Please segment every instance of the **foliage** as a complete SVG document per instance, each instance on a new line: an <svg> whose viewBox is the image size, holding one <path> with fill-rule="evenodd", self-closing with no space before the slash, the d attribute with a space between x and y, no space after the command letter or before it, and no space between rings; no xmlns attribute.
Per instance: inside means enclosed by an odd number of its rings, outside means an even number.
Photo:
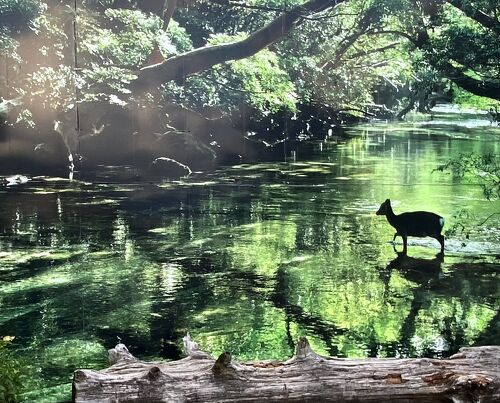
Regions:
<svg viewBox="0 0 500 403"><path fill-rule="evenodd" d="M0 0L0 54L8 54L12 57L18 57L15 53L18 43L16 37L35 26L35 21L40 15L44 9L44 3L33 0Z"/></svg>
<svg viewBox="0 0 500 403"><path fill-rule="evenodd" d="M181 53L189 51L193 49L193 44L191 38L183 27L179 26L178 22L173 21L169 24L168 33L168 39L173 46L173 48L169 47L164 42L160 44L160 48L163 44L162 52L166 55L172 54L172 55Z"/></svg>
<svg viewBox="0 0 500 403"><path fill-rule="evenodd" d="M164 87L166 97L193 107L217 106L227 110L239 107L243 104L249 105L262 113L268 111L275 111L279 109L295 111L296 96L294 86L286 72L280 67L278 55L269 49L265 49L248 58L221 64L204 73L188 78L183 85L169 84ZM215 45L243 40L245 33L232 36L220 34L212 36L209 41L209 45Z"/></svg>
<svg viewBox="0 0 500 403"><path fill-rule="evenodd" d="M29 55L21 54L19 61L22 74L10 76L10 98L22 98L22 106L9 114L9 122L13 124L23 124L34 128L44 120L52 119L63 120L66 113L74 114L75 103L101 101L125 105L124 97L131 93L126 86L136 77L131 71L144 64L157 44L165 58L192 49L191 42L184 29L173 21L167 34L161 30L162 20L157 16L136 10L103 8L104 3L84 2L85 7L78 10L77 27L78 43L76 59L74 59L72 38L75 33L70 28L74 15L70 8L59 9L55 3L50 2L49 7L36 21L34 33L30 39L35 49ZM0 43L6 37L0 36Z"/></svg>
<svg viewBox="0 0 500 403"><path fill-rule="evenodd" d="M41 2L33 0L0 0L0 26L4 27L12 34L18 34L32 26L34 19L39 16L43 8L43 4Z"/></svg>
<svg viewBox="0 0 500 403"><path fill-rule="evenodd" d="M216 80L214 76L213 72L205 72L201 74L187 78L185 82L180 85L174 82L169 83L162 85L162 94L165 102L175 102L194 109L202 108L208 106L216 106L228 109L228 104L231 104L231 98L222 99ZM228 102L225 105L224 101Z"/></svg>
<svg viewBox="0 0 500 403"><path fill-rule="evenodd" d="M13 358L7 349L8 344L15 338L11 336L5 336L0 339L0 401L7 403L15 402L17 401L22 388L21 375L21 365L17 360Z"/></svg>
<svg viewBox="0 0 500 403"><path fill-rule="evenodd" d="M463 107L467 107L472 108L479 110L487 111L491 108L495 107L500 108L500 101L496 101L489 98L478 96L471 93L461 88L454 84L452 84L453 102Z"/></svg>
<svg viewBox="0 0 500 403"><path fill-rule="evenodd" d="M81 37L80 50L83 54L83 63L90 61L99 61L104 65L115 65L132 68L142 65L153 50L157 35L161 27L161 21L158 17L148 15L136 10L106 9L103 15L92 13L84 14L80 20Z"/></svg>
<svg viewBox="0 0 500 403"><path fill-rule="evenodd" d="M388 35L366 35L388 23L388 18L381 18L384 12L389 13L399 2L364 2L355 0L343 4L316 19L306 20L296 29L289 32L284 39L271 46L271 50L277 55L277 63L289 76L294 86L297 100L303 102L325 103L338 108L346 107L356 107L373 102L373 89L383 84L402 89L411 73L411 63L402 52L404 48L396 46L394 36ZM250 34L267 23L277 15L277 11L293 7L297 2L280 0L270 1L259 0L250 4L263 10L238 9L236 14L232 8L222 14L220 5L203 4L193 9L179 11L178 20L194 38L194 43L199 46L213 43L213 38L219 35L234 36L238 32ZM232 84L237 93L227 94L230 100L241 102L241 94L237 94L238 90L249 90ZM201 73L209 80L216 80L211 73ZM260 102L253 97L253 105L263 106L266 102ZM389 22L393 24L400 19L395 18ZM254 84L248 85L255 88Z"/></svg>
<svg viewBox="0 0 500 403"><path fill-rule="evenodd" d="M481 155L476 153L462 154L457 158L451 160L442 166L438 167L438 171L449 171L461 178L465 178L478 180L484 195L489 200L495 200L500 198L500 160L499 156L492 154Z"/></svg>
<svg viewBox="0 0 500 403"><path fill-rule="evenodd" d="M23 99L23 106L12 110L9 116L11 122L24 125L32 128L41 123L41 119L50 115L57 111L64 113L74 108L74 100L75 88L74 83L75 77L72 69L69 66L61 65L57 67L47 66L41 67L33 72L26 75L26 80L23 85L15 88L15 96Z"/></svg>
<svg viewBox="0 0 500 403"><path fill-rule="evenodd" d="M249 104L260 110L267 110L274 111L281 108L292 110L295 108L296 97L294 87L285 71L280 68L277 55L269 49L265 49L250 57L232 62L229 62L227 68L217 66L215 70L223 87L241 88L246 92L245 96ZM220 35L212 37L209 43L215 45L244 39L244 35L238 35L234 37Z"/></svg>
<svg viewBox="0 0 500 403"><path fill-rule="evenodd" d="M500 48L498 44L500 40L500 31L498 23L498 14L500 7L498 0L473 2L467 0L458 2L450 1L454 6L446 2L436 3L431 7L424 7L422 21L428 21L428 26L425 28L430 40L423 46L427 59L443 74L455 82L461 85L455 74L446 73L451 65L466 76L480 84L480 88L500 84L498 67L500 63ZM481 16L492 21L496 21L496 26L492 26L488 23L481 20ZM478 88L476 94L481 95L482 91Z"/></svg>
<svg viewBox="0 0 500 403"><path fill-rule="evenodd" d="M458 63L465 68L480 74L485 74L491 76L498 72L498 63L494 62L500 60L500 46L498 46L499 36L494 31L486 29L479 23L469 18L465 18L461 12L452 6L448 6L443 8L439 22L441 29L434 34L433 45L437 47L441 55Z"/></svg>
<svg viewBox="0 0 500 403"><path fill-rule="evenodd" d="M14 52L16 47L16 43L10 35L10 32L6 26L0 26L0 53L6 54L8 53L12 53Z"/></svg>
<svg viewBox="0 0 500 403"><path fill-rule="evenodd" d="M334 12L325 15L317 20L307 21L298 29L291 32L283 42L277 45L277 51L282 59L282 63L294 81L300 98L310 102L329 105L338 109L346 108L360 108L374 102L383 104L386 100L377 91L382 87L390 87L399 92L412 76L412 58L408 58L406 44L394 33L381 34L388 23L395 32L395 25L399 18L390 21L391 15L395 14L395 4L391 5L392 11L383 16L385 5L381 2L350 1L337 6ZM301 43L301 47L297 49L296 43ZM403 91L397 95L402 97Z"/></svg>
<svg viewBox="0 0 500 403"><path fill-rule="evenodd" d="M326 105L331 109L365 111L375 104L391 108L412 107L425 111L449 85L442 70L442 63L451 62L472 77L485 78L498 76L499 55L498 35L449 4L403 0L348 0L329 10L302 21L279 41L249 58L220 64L187 78L184 82L163 83L163 96L154 102L177 102L199 109L214 105L226 110L239 109L243 103L262 114L284 109L292 112L298 103ZM177 10L167 32L163 32L161 16L153 14L140 2L129 0L84 0L77 9L54 0L44 3L27 0L1 0L0 5L0 31L0 48L17 59L16 75L9 75L8 99L21 97L25 107L10 117L10 122L37 125L40 118L62 120L61 115L73 112L77 102L103 101L125 105L130 101L129 85L135 76L134 72L145 65L152 53L159 50L164 58L180 55L198 47L242 40L275 18L280 12L299 4L294 0L254 0L245 7L229 7L221 4L201 3ZM473 3L464 2L464 7L476 7L491 16L497 12L498 1ZM19 43L19 53L14 53L17 45L15 33L31 28L29 39ZM424 28L430 34L430 42L421 48L415 44L421 39ZM465 104L463 91L456 90L456 99ZM78 42L75 56L73 40L76 36ZM75 14L77 31L73 33Z"/></svg>
<svg viewBox="0 0 500 403"><path fill-rule="evenodd" d="M178 9L175 17L179 24L185 28L188 34L193 40L194 45L197 47L206 45L212 36L217 34L234 35L241 32L249 33L260 27L269 19L268 14L254 10L227 7L209 2L202 2L194 8Z"/></svg>

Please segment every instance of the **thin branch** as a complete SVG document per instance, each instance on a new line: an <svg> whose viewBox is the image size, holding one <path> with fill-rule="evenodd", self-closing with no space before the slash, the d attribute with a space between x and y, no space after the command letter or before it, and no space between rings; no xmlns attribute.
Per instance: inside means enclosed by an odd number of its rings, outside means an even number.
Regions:
<svg viewBox="0 0 500 403"><path fill-rule="evenodd" d="M339 64L343 56L348 50L361 36L366 35L396 35L401 36L409 40L410 42L415 43L415 40L410 35L406 33L401 31L389 30L378 30L371 28L373 29L363 29L347 37L342 41L340 46L333 60L328 61L321 66L322 69L329 70L335 69ZM362 22L360 21L358 25Z"/></svg>
<svg viewBox="0 0 500 403"><path fill-rule="evenodd" d="M335 52L335 56L333 60L328 61L321 66L321 70L332 70L336 68L339 64L343 56L354 43L362 36L367 33L367 30L357 31L356 33L345 38L343 40L340 44L339 49Z"/></svg>
<svg viewBox="0 0 500 403"><path fill-rule="evenodd" d="M244 3L227 0L208 0L208 2L222 6L229 7L245 8L246 9L262 11L266 12L281 13L287 12L286 8L272 7L257 5L251 5Z"/></svg>
<svg viewBox="0 0 500 403"><path fill-rule="evenodd" d="M495 215L500 215L500 212L495 212L491 214L485 219L485 220L478 224L477 225L477 226L481 226L485 224L489 219Z"/></svg>
<svg viewBox="0 0 500 403"><path fill-rule="evenodd" d="M358 65L357 65L352 68L356 69L369 68L373 68L378 67L385 66L389 63L385 60L383 61L378 61L370 64Z"/></svg>
<svg viewBox="0 0 500 403"><path fill-rule="evenodd" d="M280 13L286 13L290 11L286 8L273 7L258 5L252 5L240 2L237 2L229 0L208 0L208 2L222 6L229 7L234 7L267 12ZM301 17L306 20L313 21L317 21L325 19L337 18L339 16L358 15L356 14L341 13L337 14L331 13L326 14L326 15L318 17L310 17L306 14L302 15Z"/></svg>
<svg viewBox="0 0 500 403"><path fill-rule="evenodd" d="M307 20L312 21L319 21L327 19L331 19L340 17L349 16L356 16L360 14L356 13L335 13L331 12L324 15L325 16L313 17L306 17Z"/></svg>
<svg viewBox="0 0 500 403"><path fill-rule="evenodd" d="M413 43L416 43L416 39L407 33L402 31L392 30L378 30L376 31L375 30L367 32L367 35L394 35L403 37Z"/></svg>
<svg viewBox="0 0 500 403"><path fill-rule="evenodd" d="M400 43L398 42L393 42L389 44L382 47L377 48L364 51L360 51L354 54L349 56L348 60L356 59L356 58L369 55L370 54L376 53L383 52L389 49L391 49L395 47Z"/></svg>

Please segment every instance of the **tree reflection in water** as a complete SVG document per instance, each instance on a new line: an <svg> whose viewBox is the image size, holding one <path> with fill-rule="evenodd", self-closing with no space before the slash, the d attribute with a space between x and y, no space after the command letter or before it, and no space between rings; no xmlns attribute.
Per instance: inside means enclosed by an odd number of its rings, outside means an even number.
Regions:
<svg viewBox="0 0 500 403"><path fill-rule="evenodd" d="M180 357L182 337L188 330L204 349L216 355L229 350L238 359L284 359L291 356L298 336L307 336L317 353L342 357L365 356L448 356L464 345L492 344L499 339L498 317L499 299L497 254L486 252L498 245L498 232L487 230L473 234L476 244L486 246L473 254L460 251L461 240L449 239L445 256L433 256L435 246L422 241L411 245L412 256L397 255L385 241L392 237L392 229L374 215L379 201L391 196L401 211L421 209L443 211L449 223L453 213L466 204L479 215L488 215L493 206L480 198L481 189L456 183L452 178L432 174L432 168L452 153L490 144L456 140L450 143L441 138L420 140L419 135L384 137L361 135L339 145L324 145L304 161L238 166L204 176L193 175L187 183L145 184L92 184L37 178L14 188L0 189L0 335L16 335L13 354L29 363L33 385L26 398L32 401L43 394L68 397L71 372L78 367L100 368L106 365L105 349L114 346L118 335L134 355L147 359Z"/></svg>

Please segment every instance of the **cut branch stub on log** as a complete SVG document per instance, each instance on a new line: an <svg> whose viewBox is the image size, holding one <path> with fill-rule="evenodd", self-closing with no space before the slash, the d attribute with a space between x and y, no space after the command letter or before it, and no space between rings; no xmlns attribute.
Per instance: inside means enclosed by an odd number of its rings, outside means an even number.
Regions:
<svg viewBox="0 0 500 403"><path fill-rule="evenodd" d="M199 348L198 344L194 341L193 341L188 333L187 335L183 337L183 339L184 349L188 357L192 359L212 359L212 357L208 354L201 350Z"/></svg>
<svg viewBox="0 0 500 403"><path fill-rule="evenodd" d="M81 370L75 371L73 385L73 397L75 402L142 402L195 401L254 402L266 400L351 402L355 401L388 402L500 402L500 346L462 348L458 353L446 360L426 359L337 359L321 356L314 352L305 338L299 339L295 356L284 362L273 361L240 363L232 361L230 353L222 353L217 360L204 353L188 335L183 339L187 357L178 361L168 362L143 362L132 356L122 343L110 351L109 357L115 362L112 366L101 371Z"/></svg>
<svg viewBox="0 0 500 403"><path fill-rule="evenodd" d="M120 343L115 346L115 348L108 350L108 360L111 365L115 364L121 361L137 361L137 359L128 351L127 347L123 344Z"/></svg>

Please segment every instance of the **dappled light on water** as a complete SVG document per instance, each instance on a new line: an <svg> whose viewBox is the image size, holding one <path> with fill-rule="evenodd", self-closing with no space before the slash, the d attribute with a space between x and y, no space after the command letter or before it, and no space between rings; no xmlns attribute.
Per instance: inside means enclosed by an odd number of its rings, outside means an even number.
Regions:
<svg viewBox="0 0 500 403"><path fill-rule="evenodd" d="M0 304L0 335L15 335L14 354L27 363L31 388L24 396L25 401L69 399L72 371L77 368L103 368L106 364L105 350L121 339L135 355L145 359L180 358L183 337L188 330L201 347L215 355L230 350L237 359L284 359L291 356L298 336L307 336L316 352L342 357L447 357L465 345L492 344L498 339L500 215L495 216L479 227L472 226L468 239L459 231L448 231L444 256L439 254L439 243L431 238L408 238L408 256L402 255L401 237L391 244L394 231L383 217L374 215L383 200L391 198L395 212L428 209L445 217L445 230L453 228L464 209L470 212L468 225L480 223L498 208L498 203L484 200L479 186L436 171L435 167L464 152L500 153L498 142L480 132L462 139L440 129L426 133L403 126L369 125L352 129L343 143L315 142L296 150L296 158L292 161L232 166L207 175L195 174L184 180L165 183L101 184L36 177L12 186L0 188Z"/></svg>

